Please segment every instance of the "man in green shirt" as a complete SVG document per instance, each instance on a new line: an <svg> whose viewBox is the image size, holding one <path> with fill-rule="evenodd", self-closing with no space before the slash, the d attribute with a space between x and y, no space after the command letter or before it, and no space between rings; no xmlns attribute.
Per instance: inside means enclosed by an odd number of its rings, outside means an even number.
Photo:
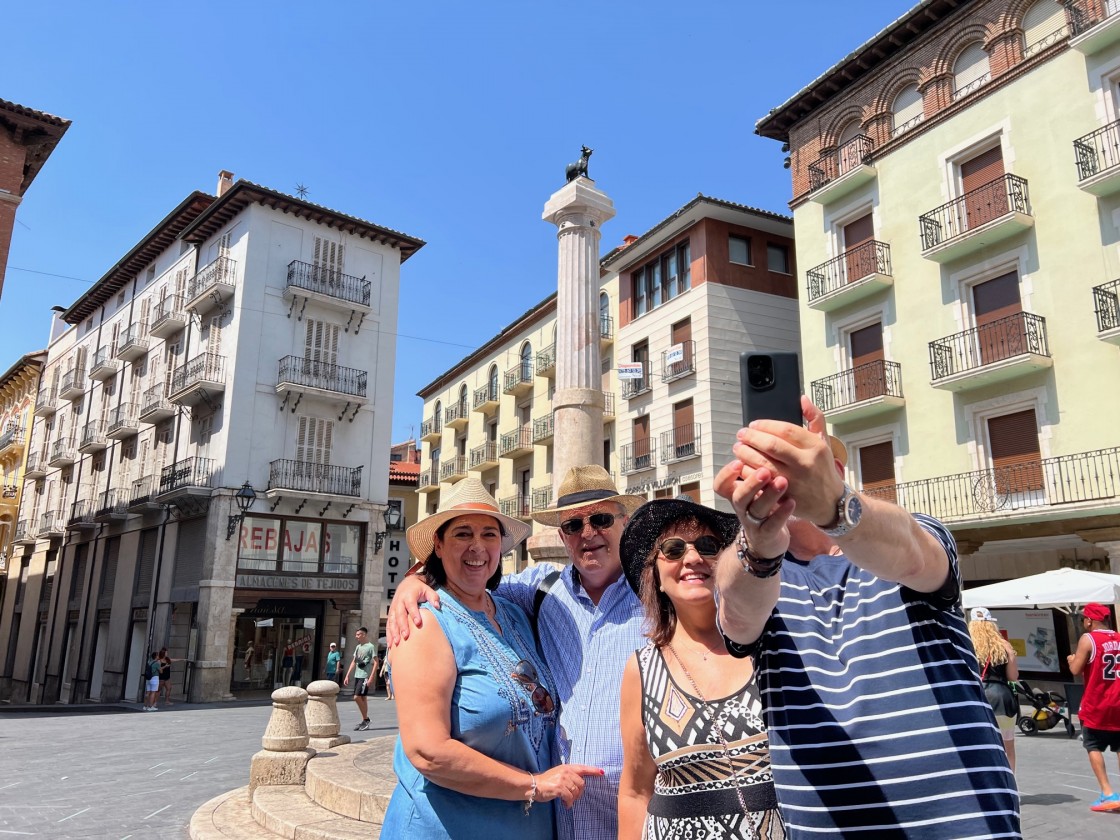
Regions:
<svg viewBox="0 0 1120 840"><path fill-rule="evenodd" d="M376 646L368 641L367 628L363 626L355 632L356 645L351 663L343 680L342 686L348 686L352 673L355 678L354 700L362 716L361 722L355 727L355 731L363 731L369 728L367 693L371 687L377 668Z"/></svg>

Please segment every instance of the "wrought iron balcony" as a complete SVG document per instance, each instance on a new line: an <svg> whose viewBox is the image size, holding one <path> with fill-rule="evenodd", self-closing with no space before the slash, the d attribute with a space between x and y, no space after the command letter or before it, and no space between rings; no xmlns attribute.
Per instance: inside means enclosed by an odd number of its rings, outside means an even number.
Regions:
<svg viewBox="0 0 1120 840"><path fill-rule="evenodd" d="M1093 288L1094 304L1099 338L1114 344L1120 344L1120 278Z"/></svg>
<svg viewBox="0 0 1120 840"><path fill-rule="evenodd" d="M24 479L35 479L44 477L47 473L47 464L48 460L47 453L45 450L39 453L33 452L28 455L27 463L25 468L24 475Z"/></svg>
<svg viewBox="0 0 1120 840"><path fill-rule="evenodd" d="M1047 520L1062 516L1063 509L1084 510L1094 503L1115 510L1120 503L1120 446L1069 455L1041 459L1025 463L943 476L862 491L867 495L890 500L911 511L927 513L947 523L995 518L1020 518L1034 515Z"/></svg>
<svg viewBox="0 0 1120 840"><path fill-rule="evenodd" d="M88 500L80 500L75 502L71 505L69 518L67 522L67 530L83 530L95 528L97 524L94 518L94 509L92 503Z"/></svg>
<svg viewBox="0 0 1120 840"><path fill-rule="evenodd" d="M179 295L170 295L159 302L155 308L150 330L150 335L160 339L164 339L182 330L186 327L188 317L185 310L184 299Z"/></svg>
<svg viewBox="0 0 1120 840"><path fill-rule="evenodd" d="M428 442L438 442L442 436L442 419L437 411L437 414L426 420L422 421L421 428L421 441Z"/></svg>
<svg viewBox="0 0 1120 840"><path fill-rule="evenodd" d="M365 404L367 400L367 372L365 371L314 360L296 355L283 357L279 362L277 393L284 394L292 392L309 396L320 396L337 401L339 397L344 397L349 404Z"/></svg>
<svg viewBox="0 0 1120 840"><path fill-rule="evenodd" d="M50 467L58 467L71 465L76 461L77 455L74 437L68 436L56 440L52 446L50 452L50 459L48 463Z"/></svg>
<svg viewBox="0 0 1120 840"><path fill-rule="evenodd" d="M1021 312L929 343L932 386L949 390L963 390L1005 380L1052 366L1048 345L1045 318L1029 313Z"/></svg>
<svg viewBox="0 0 1120 840"><path fill-rule="evenodd" d="M94 519L99 522L106 522L126 519L129 514L129 504L125 493L116 489L109 489L99 495L97 506L94 511Z"/></svg>
<svg viewBox="0 0 1120 840"><path fill-rule="evenodd" d="M296 294L309 295L325 302L346 304L346 308L359 307L368 311L371 304L371 282L359 277L348 275L329 267L295 260L288 264L286 296Z"/></svg>
<svg viewBox="0 0 1120 840"><path fill-rule="evenodd" d="M1068 0L1063 3L1069 16L1073 35L1070 41L1070 47L1086 55L1095 54L1120 41L1120 4L1113 0Z"/></svg>
<svg viewBox="0 0 1120 840"><path fill-rule="evenodd" d="M225 388L225 378L224 371L225 357L217 354L205 353L196 356L174 371L169 397L172 403L194 405L204 400L207 393L214 394L223 392Z"/></svg>
<svg viewBox="0 0 1120 840"><path fill-rule="evenodd" d="M936 262L942 263L961 258L977 250L1024 231L1033 225L1027 181L1017 175L1006 174L935 209L919 217L922 255Z"/></svg>
<svg viewBox="0 0 1120 840"><path fill-rule="evenodd" d="M60 398L73 401L81 398L86 393L85 374L84 367L72 369L63 374L59 387L59 394Z"/></svg>
<svg viewBox="0 0 1120 840"><path fill-rule="evenodd" d="M128 362L133 362L147 354L150 342L148 324L144 322L133 322L119 338L115 354L115 358Z"/></svg>
<svg viewBox="0 0 1120 840"><path fill-rule="evenodd" d="M551 376L555 374L556 360L556 345L552 344L537 353L535 359L536 374L540 376Z"/></svg>
<svg viewBox="0 0 1120 840"><path fill-rule="evenodd" d="M108 379L117 374L119 367L114 357L113 349L109 344L99 348L94 355L89 374L90 379L101 381Z"/></svg>
<svg viewBox="0 0 1120 840"><path fill-rule="evenodd" d="M669 464L701 455L701 424L688 424L660 434L661 454L661 464Z"/></svg>
<svg viewBox="0 0 1120 840"><path fill-rule="evenodd" d="M470 469L475 470L484 470L491 469L498 466L498 441L489 441L478 447L473 448L470 453Z"/></svg>
<svg viewBox="0 0 1120 840"><path fill-rule="evenodd" d="M550 507L552 503L553 490L551 485L538 488L532 490L531 503L531 510L535 513Z"/></svg>
<svg viewBox="0 0 1120 840"><path fill-rule="evenodd" d="M56 403L58 397L57 390L52 387L44 387L39 390L36 399L34 414L37 417L45 417L52 416L55 412L57 408Z"/></svg>
<svg viewBox="0 0 1120 840"><path fill-rule="evenodd" d="M97 452L103 450L108 446L103 423L99 420L92 420L84 426L78 448L79 452L86 454Z"/></svg>
<svg viewBox="0 0 1120 840"><path fill-rule="evenodd" d="M621 380L622 398L627 399L636 397L649 392L651 389L651 378L647 368L641 378L627 379Z"/></svg>
<svg viewBox="0 0 1120 840"><path fill-rule="evenodd" d="M1082 190L1097 196L1106 196L1120 190L1120 119L1073 141L1078 177L1078 185Z"/></svg>
<svg viewBox="0 0 1120 840"><path fill-rule="evenodd" d="M224 307L233 296L236 288L237 265L235 261L225 256L220 256L213 261L200 269L188 283L185 308L201 316L218 307Z"/></svg>
<svg viewBox="0 0 1120 840"><path fill-rule="evenodd" d="M184 496L209 496L211 492L211 485L215 462L211 458L190 457L176 462L162 469L157 494L160 501L169 501Z"/></svg>
<svg viewBox="0 0 1120 840"><path fill-rule="evenodd" d="M958 101L965 98L986 85L991 81L991 72L983 74L962 86L953 90L952 97L953 101Z"/></svg>
<svg viewBox="0 0 1120 840"><path fill-rule="evenodd" d="M904 405L900 364L892 361L877 360L811 382L812 400L831 422L850 421L894 410Z"/></svg>
<svg viewBox="0 0 1120 840"><path fill-rule="evenodd" d="M807 271L806 276L808 306L819 311L829 311L859 300L893 284L890 247L887 243L871 240L844 252L840 255Z"/></svg>
<svg viewBox="0 0 1120 840"><path fill-rule="evenodd" d="M662 383L671 382L689 375L695 372L695 340L687 340L678 344L662 353Z"/></svg>
<svg viewBox="0 0 1120 840"><path fill-rule="evenodd" d="M274 495L282 491L303 494L316 494L325 496L348 497L359 497L361 493L362 467L351 467L285 459L271 461L268 488L269 494Z"/></svg>
<svg viewBox="0 0 1120 840"><path fill-rule="evenodd" d="M499 500L500 511L503 515L526 520L531 518L531 499L519 493Z"/></svg>
<svg viewBox="0 0 1120 840"><path fill-rule="evenodd" d="M138 408L135 403L123 403L110 412L108 425L106 429L106 437L117 440L125 439L136 435L139 431Z"/></svg>
<svg viewBox="0 0 1120 840"><path fill-rule="evenodd" d="M554 417L551 413L543 417L533 420L533 440L534 444L547 444L551 443L554 437Z"/></svg>
<svg viewBox="0 0 1120 840"><path fill-rule="evenodd" d="M159 477L155 475L148 475L132 482L128 502L128 511L136 513L141 513L145 511L159 509L163 506L154 500L159 487Z"/></svg>
<svg viewBox="0 0 1120 840"><path fill-rule="evenodd" d="M606 419L614 418L615 414L615 395L610 392L603 392L604 401L603 418Z"/></svg>
<svg viewBox="0 0 1120 840"><path fill-rule="evenodd" d="M624 445L619 449L620 465L620 470L623 475L634 473L652 468L654 464L652 455L651 438L637 440L629 444Z"/></svg>
<svg viewBox="0 0 1120 840"><path fill-rule="evenodd" d="M431 492L439 489L439 469L438 465L434 465L427 470L420 473L418 481L418 490L422 492Z"/></svg>
<svg viewBox="0 0 1120 840"><path fill-rule="evenodd" d="M496 382L475 390L473 394L472 409L484 414L488 414L497 409L500 403L500 392Z"/></svg>
<svg viewBox="0 0 1120 840"><path fill-rule="evenodd" d="M865 135L857 135L839 146L836 150L823 155L814 163L809 165L808 170L810 184L811 200L823 204L832 202L874 179L877 173L872 163L873 140Z"/></svg>
<svg viewBox="0 0 1120 840"><path fill-rule="evenodd" d="M511 432L502 434L500 438L499 451L499 457L516 457L530 453L533 451L532 428L530 424L525 424Z"/></svg>
<svg viewBox="0 0 1120 840"><path fill-rule="evenodd" d="M25 429L21 426L10 423L0 435L0 454L4 454L10 449L14 451L23 448L25 441Z"/></svg>
<svg viewBox="0 0 1120 840"><path fill-rule="evenodd" d="M504 377L504 386L503 390L505 394L521 395L529 392L533 385L533 367L531 362L525 361L505 372Z"/></svg>
<svg viewBox="0 0 1120 840"><path fill-rule="evenodd" d="M612 317L601 315L599 319L599 333L601 346L606 346L613 342L614 338L614 322Z"/></svg>
<svg viewBox="0 0 1120 840"><path fill-rule="evenodd" d="M53 539L62 538L65 534L65 530L61 511L49 511L42 514L39 525L38 537L42 539Z"/></svg>
<svg viewBox="0 0 1120 840"><path fill-rule="evenodd" d="M467 476L467 456L453 456L442 461L440 465L440 482L456 483Z"/></svg>
<svg viewBox="0 0 1120 840"><path fill-rule="evenodd" d="M445 408L444 415L444 423L445 427L457 430L466 427L469 421L469 410L466 400L462 402L450 405Z"/></svg>
<svg viewBox="0 0 1120 840"><path fill-rule="evenodd" d="M159 383L145 391L139 409L138 418L141 422L149 424L156 424L173 416L176 410L175 406L165 395L166 387L164 383Z"/></svg>
<svg viewBox="0 0 1120 840"><path fill-rule="evenodd" d="M17 521L13 539L14 544L27 545L33 545L36 541L36 535L32 533L30 522L26 519Z"/></svg>

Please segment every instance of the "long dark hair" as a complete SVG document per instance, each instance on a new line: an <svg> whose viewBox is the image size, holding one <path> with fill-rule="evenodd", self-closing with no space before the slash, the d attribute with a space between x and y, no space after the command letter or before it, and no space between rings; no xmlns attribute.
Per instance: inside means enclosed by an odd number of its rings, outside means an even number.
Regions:
<svg viewBox="0 0 1120 840"><path fill-rule="evenodd" d="M708 524L693 516L686 516L665 524L642 568L639 587L639 598L644 608L647 624L646 636L659 648L663 647L671 641L675 631L677 620L675 609L670 599L660 588L660 578L656 561L661 539L668 531L695 530L716 533Z"/></svg>
<svg viewBox="0 0 1120 840"><path fill-rule="evenodd" d="M421 576L429 586L435 588L444 586L447 581L447 575L441 558L437 556L434 548L424 562L424 571ZM486 588L491 591L496 590L500 582L502 573L501 559L494 573L486 582ZM445 521L435 532L435 536L442 543L446 530L459 516ZM501 521L495 518L500 534L504 538L507 534Z"/></svg>

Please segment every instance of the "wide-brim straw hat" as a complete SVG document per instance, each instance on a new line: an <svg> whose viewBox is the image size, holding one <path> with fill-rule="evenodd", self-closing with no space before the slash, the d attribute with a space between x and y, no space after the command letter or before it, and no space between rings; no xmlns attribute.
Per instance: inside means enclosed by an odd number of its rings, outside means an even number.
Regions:
<svg viewBox="0 0 1120 840"><path fill-rule="evenodd" d="M735 539L741 524L735 514L722 512L702 505L685 496L679 496L673 499L659 499L647 502L632 514L620 540L620 552L624 574L633 591L639 594L642 571L654 550L660 536L671 524L682 520L695 519L710 529L723 546L730 545Z"/></svg>
<svg viewBox="0 0 1120 840"><path fill-rule="evenodd" d="M615 502L623 506L628 515L646 502L645 497L619 493L611 477L603 467L596 465L573 466L564 478L559 488L555 507L542 510L532 515L534 521L547 526L559 526L561 522L569 518L565 515L573 510L600 502Z"/></svg>
<svg viewBox="0 0 1120 840"><path fill-rule="evenodd" d="M846 466L848 461L848 454L845 444L833 435L828 435L828 440L834 459L840 461L841 465Z"/></svg>
<svg viewBox="0 0 1120 840"><path fill-rule="evenodd" d="M531 532L531 525L501 513L497 501L486 490L477 478L470 477L462 480L442 497L437 512L409 527L406 532L406 538L413 556L422 561L427 559L433 551L436 531L445 523L457 517L474 514L491 516L502 524L505 534L500 547L503 555L526 539Z"/></svg>

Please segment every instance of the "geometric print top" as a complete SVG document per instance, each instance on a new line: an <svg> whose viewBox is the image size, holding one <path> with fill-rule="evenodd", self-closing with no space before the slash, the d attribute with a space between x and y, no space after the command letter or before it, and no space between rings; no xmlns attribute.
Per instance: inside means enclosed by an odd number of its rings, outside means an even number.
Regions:
<svg viewBox="0 0 1120 840"><path fill-rule="evenodd" d="M644 838L784 838L784 833L771 776L769 744L762 718L761 702L753 676L735 695L706 703L682 689L671 676L662 651L650 643L636 653L642 684L642 716L648 747L658 769L644 831ZM727 747L719 739L720 731Z"/></svg>

